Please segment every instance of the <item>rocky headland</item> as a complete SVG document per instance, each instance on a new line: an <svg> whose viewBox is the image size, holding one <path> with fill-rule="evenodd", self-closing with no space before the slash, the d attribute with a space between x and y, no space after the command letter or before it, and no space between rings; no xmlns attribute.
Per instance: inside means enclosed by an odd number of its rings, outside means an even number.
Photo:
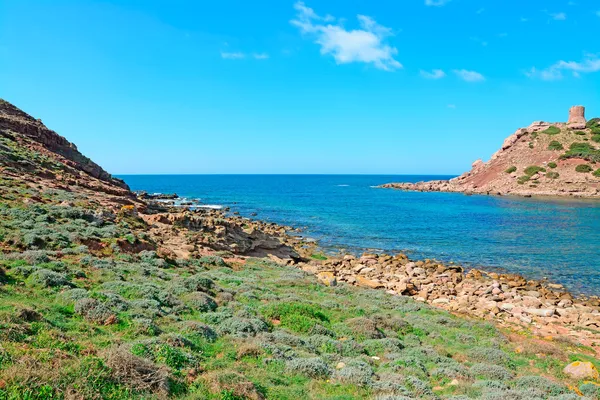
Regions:
<svg viewBox="0 0 600 400"><path fill-rule="evenodd" d="M557 284L529 280L517 275L488 272L430 260L411 260L403 254L324 255L313 241L300 237L297 230L198 206L197 201L180 202L177 195L136 193L81 154L73 144L7 102L0 101L0 399L67 399L192 398L215 399L433 399L591 399L600 396L597 362L600 346L600 303L597 298L577 298Z"/></svg>
<svg viewBox="0 0 600 400"><path fill-rule="evenodd" d="M472 165L472 169L454 179L413 183L388 183L380 187L411 191L454 192L473 194L533 196L567 196L589 198L600 198L600 118L594 118L586 122L584 106L574 106L569 111L569 121L553 123L541 121L534 122L528 127L519 129L505 140L500 149L486 162L477 159Z"/></svg>

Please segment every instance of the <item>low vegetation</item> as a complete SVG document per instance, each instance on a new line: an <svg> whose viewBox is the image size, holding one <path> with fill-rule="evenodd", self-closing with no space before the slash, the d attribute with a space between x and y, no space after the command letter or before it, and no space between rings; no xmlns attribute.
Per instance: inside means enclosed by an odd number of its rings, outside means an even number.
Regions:
<svg viewBox="0 0 600 400"><path fill-rule="evenodd" d="M548 167L552 169L557 168L557 164L554 162L550 162L549 164L548 162Z"/></svg>
<svg viewBox="0 0 600 400"><path fill-rule="evenodd" d="M129 236L137 243L151 243L142 221L128 211L114 215L106 214L73 192L45 191L39 196L15 181L1 180L0 223L0 365L0 399L156 399L167 398L223 400L256 399L484 399L516 398L565 400L573 398L568 383L593 396L595 387L566 379L560 372L571 356L590 360L586 350L566 343L544 342L544 351L534 349L535 343L523 335L515 344L491 324L459 318L404 297L343 285L329 287L318 284L313 276L291 267L259 259L231 265L216 256L190 260L164 259L153 251L131 252ZM23 203L22 198L43 197L47 203Z"/></svg>
<svg viewBox="0 0 600 400"><path fill-rule="evenodd" d="M526 175L530 177L534 175L539 172L545 172L546 170L545 168L537 166L529 166L524 169L525 175Z"/></svg>
<svg viewBox="0 0 600 400"><path fill-rule="evenodd" d="M546 177L550 179L556 179L560 176L559 173L552 171L548 172L547 171Z"/></svg>
<svg viewBox="0 0 600 400"><path fill-rule="evenodd" d="M584 173L588 173L592 171L593 171L593 169L590 165L586 164L579 164L581 165L577 165L575 169L576 171L577 172Z"/></svg>
<svg viewBox="0 0 600 400"><path fill-rule="evenodd" d="M588 143L575 142L571 144L569 150L560 157L562 159L576 158L580 158L586 160L590 162L600 162L600 151Z"/></svg>
<svg viewBox="0 0 600 400"><path fill-rule="evenodd" d="M551 141L548 146L548 150L563 150L564 148L562 144L560 142L556 141Z"/></svg>
<svg viewBox="0 0 600 400"><path fill-rule="evenodd" d="M508 168L505 170L505 174L506 173L510 174L517 171L517 167L516 166L512 166Z"/></svg>
<svg viewBox="0 0 600 400"><path fill-rule="evenodd" d="M560 128L557 127L553 125L553 126L548 127L548 128L541 132L542 133L549 135L556 135L561 133L561 132Z"/></svg>

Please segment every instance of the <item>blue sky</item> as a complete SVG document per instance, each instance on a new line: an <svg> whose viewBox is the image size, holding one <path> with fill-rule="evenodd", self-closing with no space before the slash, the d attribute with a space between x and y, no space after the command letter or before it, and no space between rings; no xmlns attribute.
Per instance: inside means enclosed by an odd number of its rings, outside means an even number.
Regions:
<svg viewBox="0 0 600 400"><path fill-rule="evenodd" d="M354 173L459 174L478 158L488 158L509 134L535 120L564 121L570 105L585 104L588 117L600 116L600 2L589 0L562 1L432 0L373 1L362 0L250 1L135 0L127 1L54 0L50 1L0 0L0 97L14 103L78 145L82 151L114 174L143 173Z"/></svg>

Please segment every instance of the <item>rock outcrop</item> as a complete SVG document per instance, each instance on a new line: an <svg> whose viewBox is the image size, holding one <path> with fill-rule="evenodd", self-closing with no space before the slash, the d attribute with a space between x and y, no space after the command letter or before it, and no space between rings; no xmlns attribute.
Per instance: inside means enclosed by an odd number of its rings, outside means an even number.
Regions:
<svg viewBox="0 0 600 400"><path fill-rule="evenodd" d="M10 103L0 99L0 132L6 137L13 137L17 135L16 140L29 139L28 143L22 143L30 146L34 150L45 153L49 152L54 153L54 158L68 166L84 172L93 178L97 179L120 188L129 189L127 185L122 181L113 177L98 165L80 153L75 145L55 132L47 128L39 119L35 119Z"/></svg>
<svg viewBox="0 0 600 400"><path fill-rule="evenodd" d="M584 106L573 106L569 111L568 123L551 123L537 120L525 128L521 128L505 139L500 149L486 162L478 160L473 163L471 170L454 179L414 183L388 183L381 187L405 190L455 192L485 194L533 196L541 195L552 196L567 196L593 198L600 198L600 156L600 123L597 118L586 122Z"/></svg>

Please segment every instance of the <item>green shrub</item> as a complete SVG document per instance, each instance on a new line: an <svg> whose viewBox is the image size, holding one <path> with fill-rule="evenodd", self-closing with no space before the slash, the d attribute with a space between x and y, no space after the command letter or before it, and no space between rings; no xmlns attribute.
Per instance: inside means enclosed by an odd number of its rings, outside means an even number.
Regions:
<svg viewBox="0 0 600 400"><path fill-rule="evenodd" d="M75 313L81 315L86 319L93 322L100 323L104 323L110 317L114 315L107 307L95 299L89 298L83 298L76 301L74 309Z"/></svg>
<svg viewBox="0 0 600 400"><path fill-rule="evenodd" d="M547 395L555 396L558 395L568 393L568 389L553 382L543 377L539 376L522 376L515 379L515 383L514 384L515 388L524 389L530 389L537 390Z"/></svg>
<svg viewBox="0 0 600 400"><path fill-rule="evenodd" d="M512 166L508 168L505 170L505 174L506 173L510 174L516 171L517 170L516 166Z"/></svg>
<svg viewBox="0 0 600 400"><path fill-rule="evenodd" d="M600 143L600 133L598 134L594 134L591 139L591 140L595 142Z"/></svg>
<svg viewBox="0 0 600 400"><path fill-rule="evenodd" d="M48 269L38 269L28 276L27 282L30 286L46 288L55 287L66 286L71 285L67 279L66 275L59 273L53 271Z"/></svg>
<svg viewBox="0 0 600 400"><path fill-rule="evenodd" d="M474 347L469 350L467 354L471 360L478 362L499 364L506 365L510 364L510 359L506 353L500 349L488 347Z"/></svg>
<svg viewBox="0 0 600 400"><path fill-rule="evenodd" d="M328 365L320 358L316 357L312 358L298 358L291 360L286 363L286 372L302 375L311 378L325 378L331 375L332 372Z"/></svg>
<svg viewBox="0 0 600 400"><path fill-rule="evenodd" d="M551 171L546 174L546 175L547 178L552 179L557 179L559 177L559 173Z"/></svg>
<svg viewBox="0 0 600 400"><path fill-rule="evenodd" d="M586 124L586 127L590 129L600 126L600 118L593 118L589 120L588 120Z"/></svg>
<svg viewBox="0 0 600 400"><path fill-rule="evenodd" d="M584 131L581 131L580 130L572 132L576 135L583 136L588 134Z"/></svg>
<svg viewBox="0 0 600 400"><path fill-rule="evenodd" d="M185 302L193 309L201 312L205 312L214 311L217 307L216 301L212 297L205 293L201 292L194 292L184 297Z"/></svg>
<svg viewBox="0 0 600 400"><path fill-rule="evenodd" d="M517 181L518 184L523 184L530 180L530 176L526 175L519 177Z"/></svg>
<svg viewBox="0 0 600 400"><path fill-rule="evenodd" d="M549 164L548 162L548 167L553 169L557 167L557 164L554 162L550 162Z"/></svg>
<svg viewBox="0 0 600 400"><path fill-rule="evenodd" d="M563 150L564 148L562 144L560 142L556 141L552 141L549 143L548 150Z"/></svg>
<svg viewBox="0 0 600 400"><path fill-rule="evenodd" d="M579 164L581 165L577 165L575 169L577 173L578 172L583 173L588 173L592 171L593 170L591 166L587 164Z"/></svg>
<svg viewBox="0 0 600 400"><path fill-rule="evenodd" d="M561 132L560 128L559 128L555 126L550 126L545 130L540 133L542 133L550 135L555 135L560 133Z"/></svg>
<svg viewBox="0 0 600 400"><path fill-rule="evenodd" d="M597 150L588 143L575 142L570 145L570 149L560 157L561 159L576 158L581 158L591 162L600 162L600 150Z"/></svg>
<svg viewBox="0 0 600 400"><path fill-rule="evenodd" d="M597 170L593 172L593 176L598 177L600 177L600 169L597 169Z"/></svg>
<svg viewBox="0 0 600 400"><path fill-rule="evenodd" d="M184 281L184 285L187 289L191 291L206 292L210 292L214 285L214 281L204 276L198 274L189 277Z"/></svg>
<svg viewBox="0 0 600 400"><path fill-rule="evenodd" d="M374 320L364 317L357 317L345 321L345 325L349 328L353 335L357 339L376 339L383 338L385 335Z"/></svg>
<svg viewBox="0 0 600 400"><path fill-rule="evenodd" d="M359 386L366 386L371 382L374 372L371 366L365 362L361 360L349 359L351 360L344 360L345 366L335 371L332 378L342 383L358 385Z"/></svg>
<svg viewBox="0 0 600 400"><path fill-rule="evenodd" d="M536 166L528 166L524 171L526 175L531 176L539 172L544 172L546 171L544 168Z"/></svg>
<svg viewBox="0 0 600 400"><path fill-rule="evenodd" d="M513 378L514 374L503 367L498 365L493 364L481 363L477 363L472 366L470 370L473 376L478 377L482 377L487 379L491 379L504 381L505 380L509 380Z"/></svg>
<svg viewBox="0 0 600 400"><path fill-rule="evenodd" d="M581 385L580 384L579 389L584 396L588 396L590 398L600 398L600 387L593 383L585 383Z"/></svg>
<svg viewBox="0 0 600 400"><path fill-rule="evenodd" d="M200 322L194 321L187 321L183 323L183 331L192 335L198 336L205 339L209 341L213 341L217 339L218 335L209 325Z"/></svg>
<svg viewBox="0 0 600 400"><path fill-rule="evenodd" d="M327 260L327 258L324 254L320 253L315 253L311 255L311 258L318 260Z"/></svg>
<svg viewBox="0 0 600 400"><path fill-rule="evenodd" d="M217 330L221 334L229 334L236 337L243 337L254 336L258 333L268 331L268 325L262 320L255 318L246 318L235 317L227 319L220 323Z"/></svg>

